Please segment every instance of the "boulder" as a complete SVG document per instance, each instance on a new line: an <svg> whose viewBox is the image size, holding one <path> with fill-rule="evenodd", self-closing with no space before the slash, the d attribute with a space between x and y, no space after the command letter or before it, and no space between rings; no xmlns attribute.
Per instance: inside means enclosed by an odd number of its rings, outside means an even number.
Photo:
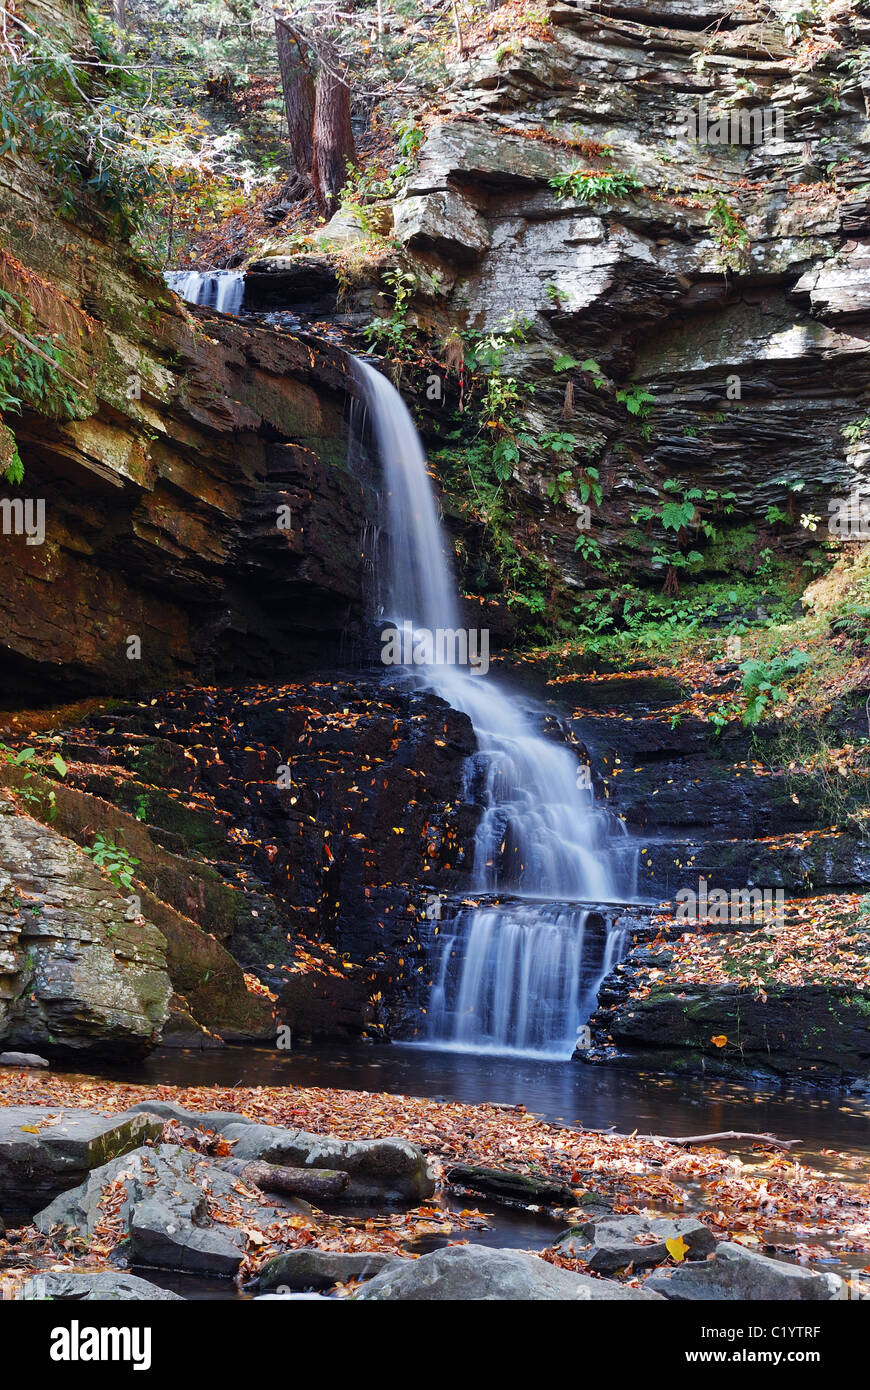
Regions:
<svg viewBox="0 0 870 1390"><path fill-rule="evenodd" d="M460 260L475 259L490 246L491 239L486 223L471 203L452 189L443 189L420 196L408 197L395 205L393 213L396 237L405 244L425 250L433 250Z"/></svg>
<svg viewBox="0 0 870 1390"><path fill-rule="evenodd" d="M7 1067L24 1069L33 1068L46 1068L50 1065L48 1060L36 1054L10 1051L0 1053L0 1067Z"/></svg>
<svg viewBox="0 0 870 1390"><path fill-rule="evenodd" d="M172 1102L148 1101L133 1108L128 1114L148 1113L177 1120L193 1128L199 1127L220 1133L233 1144L234 1159L258 1160L290 1167L308 1167L346 1171L350 1182L341 1197L341 1201L415 1205L433 1194L435 1185L424 1154L418 1146L399 1138L367 1140L340 1140L307 1132L262 1124L232 1112L189 1112Z"/></svg>
<svg viewBox="0 0 870 1390"><path fill-rule="evenodd" d="M681 1264L671 1271L658 1271L645 1280L644 1289L662 1294L666 1298L678 1301L726 1300L733 1301L830 1301L842 1297L843 1281L834 1273L817 1273L766 1256L733 1242L721 1242L716 1247L712 1258L704 1261Z"/></svg>
<svg viewBox="0 0 870 1390"><path fill-rule="evenodd" d="M393 1266L406 1264L401 1258L378 1252L345 1253L315 1248L301 1248L286 1252L273 1259L261 1269L253 1285L258 1292L265 1294L281 1290L291 1292L328 1289L339 1283L345 1283L352 1279L361 1281L372 1278Z"/></svg>
<svg viewBox="0 0 870 1390"><path fill-rule="evenodd" d="M716 1238L704 1224L692 1218L670 1219L630 1215L626 1216L610 1216L590 1221L568 1231L555 1244L560 1253L582 1260L596 1274L611 1275L632 1265L635 1269L663 1263L669 1256L665 1241L681 1238L688 1248L687 1258L702 1259L716 1248Z"/></svg>
<svg viewBox="0 0 870 1390"><path fill-rule="evenodd" d="M92 1238L103 1216L102 1201L107 1186L119 1179L124 1193L117 1213L129 1239L126 1251L132 1264L223 1277L235 1275L242 1261L247 1243L247 1233L239 1225L275 1219L278 1209L240 1194L238 1179L195 1151L165 1144L153 1149L141 1148L93 1171L79 1187L60 1196L34 1218L34 1224L45 1234L58 1225L78 1232L83 1238ZM215 1222L209 1208L224 1205L227 1221Z"/></svg>
<svg viewBox="0 0 870 1390"><path fill-rule="evenodd" d="M83 851L52 828L28 817L11 813L11 802L0 798L0 1038L13 1044L34 1045L49 1053L111 1056L114 1062L142 1055L152 1046L166 1018L171 989L166 967L166 942L161 932L143 919L128 921L126 901Z"/></svg>
<svg viewBox="0 0 870 1390"><path fill-rule="evenodd" d="M82 1182L87 1173L159 1136L162 1131L162 1121L144 1114L107 1117L87 1110L28 1106L0 1107L0 1208L7 1219L29 1220L35 1211L59 1194Z"/></svg>
<svg viewBox="0 0 870 1390"><path fill-rule="evenodd" d="M108 1271L88 1272L51 1272L31 1277L24 1286L20 1297L25 1300L76 1301L184 1301L179 1294L161 1288L144 1279L125 1272Z"/></svg>
<svg viewBox="0 0 870 1390"><path fill-rule="evenodd" d="M372 1279L354 1297L359 1300L420 1301L502 1301L643 1300L661 1296L650 1290L641 1290L556 1268L537 1256L523 1251L466 1245L445 1247L385 1271Z"/></svg>

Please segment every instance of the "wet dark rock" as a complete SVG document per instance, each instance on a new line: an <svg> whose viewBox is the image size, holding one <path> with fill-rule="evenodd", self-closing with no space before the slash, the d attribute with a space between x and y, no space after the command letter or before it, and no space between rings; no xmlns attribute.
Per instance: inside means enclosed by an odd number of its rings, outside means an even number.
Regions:
<svg viewBox="0 0 870 1390"><path fill-rule="evenodd" d="M576 1206L577 1196L573 1188L567 1184L556 1181L536 1178L530 1175L509 1170L465 1165L456 1165L446 1170L445 1178L448 1183L496 1199L506 1199L526 1205L539 1204L553 1206Z"/></svg>
<svg viewBox="0 0 870 1390"><path fill-rule="evenodd" d="M267 310L271 308L308 315L315 319L336 311L338 281L334 265L324 256L281 257L276 256L250 262L245 279L245 310Z"/></svg>
<svg viewBox="0 0 870 1390"><path fill-rule="evenodd" d="M386 1271L369 1281L354 1298L367 1301L564 1301L641 1300L660 1297L659 1293L631 1288L609 1281L596 1279L557 1268L536 1256L523 1251L489 1248L478 1244L442 1248Z"/></svg>
<svg viewBox="0 0 870 1390"><path fill-rule="evenodd" d="M645 1280L643 1288L677 1301L734 1300L754 1302L796 1300L807 1301L829 1301L841 1298L843 1283L837 1274L818 1273L773 1259L735 1243L723 1242L718 1244L711 1259L680 1264L671 1272L658 1271Z"/></svg>
<svg viewBox="0 0 870 1390"><path fill-rule="evenodd" d="M298 1038L366 1034L378 1038L415 1025L428 929L425 917L431 894L464 890L479 811L462 801L463 767L475 744L469 720L436 697L362 674L282 686L176 692L92 718L61 745L69 762L87 762L88 773L69 772L73 787L57 786L58 827L77 835L96 823L123 827L125 842L141 861L136 873L148 886L142 909L166 934L171 980L198 1023L226 1038L275 1035L266 1001L247 994L238 964L255 973L278 997L278 1014ZM95 763L105 768L96 785ZM203 930L191 932L191 917Z"/></svg>
<svg viewBox="0 0 870 1390"><path fill-rule="evenodd" d="M606 979L599 996L599 1008L590 1021L592 1046L574 1054L583 1063L766 1080L796 1080L806 1084L846 1084L870 1073L870 1013L864 993L855 986L766 986L764 996L735 984L690 985L663 977L645 999L630 998L630 990L640 982L630 957ZM728 1040L720 1047L712 1041L720 1036Z"/></svg>
<svg viewBox="0 0 870 1390"><path fill-rule="evenodd" d="M367 1280L394 1266L405 1263L401 1258L377 1252L342 1253L310 1247L286 1252L269 1261L260 1271L252 1286L258 1293L265 1294L283 1289L291 1292L328 1289L339 1283Z"/></svg>
<svg viewBox="0 0 870 1390"><path fill-rule="evenodd" d="M0 1108L0 1208L7 1219L29 1220L35 1211L59 1194L82 1182L87 1173L159 1136L162 1131L162 1121L145 1114L107 1117L85 1110L62 1107L9 1106Z"/></svg>

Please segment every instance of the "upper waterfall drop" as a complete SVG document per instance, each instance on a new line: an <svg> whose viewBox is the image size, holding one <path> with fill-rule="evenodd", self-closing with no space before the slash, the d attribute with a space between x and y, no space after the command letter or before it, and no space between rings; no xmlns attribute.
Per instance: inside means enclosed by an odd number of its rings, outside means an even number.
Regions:
<svg viewBox="0 0 870 1390"><path fill-rule="evenodd" d="M368 407L372 429L387 488L384 523L390 539L390 560L383 599L387 617L396 624L408 619L414 628L454 628L458 626L457 592L427 468L422 443L405 404L396 388L372 364L353 358L352 367Z"/></svg>
<svg viewBox="0 0 870 1390"><path fill-rule="evenodd" d="M475 843L474 888L486 892L510 890L530 896L562 901L580 899L611 900L617 897L605 818L595 810L591 792L578 786L578 762L567 748L542 736L521 701L501 688L490 678L442 661L425 667L425 681L454 707L469 715L479 747L468 776L485 805ZM386 489L384 523L390 545L384 616L392 622L409 620L414 629L455 629L458 625L458 598L423 448L409 411L395 387L370 364L354 358L352 367L368 406Z"/></svg>
<svg viewBox="0 0 870 1390"><path fill-rule="evenodd" d="M244 296L244 273L238 270L209 270L205 271L170 271L165 273L164 277L169 287L188 303L216 309L220 312L230 314L239 314Z"/></svg>
<svg viewBox="0 0 870 1390"><path fill-rule="evenodd" d="M472 1051L491 1050L561 1058L570 1057L578 1030L593 1009L599 982L621 953L624 936L621 926L588 909L587 904L618 901L614 830L617 823L595 805L591 790L580 784L578 761L568 748L542 736L538 728L543 711L500 687L491 677L435 657L419 671L426 685L470 718L478 745L466 769L466 795L483 807L475 839L471 892L501 895L501 901L458 913L435 939L428 1027L429 1043ZM383 619L392 625L408 624L413 633L459 628L458 594L420 438L398 390L369 363L352 358L352 369L368 409L383 478L380 504L389 557L380 596Z"/></svg>

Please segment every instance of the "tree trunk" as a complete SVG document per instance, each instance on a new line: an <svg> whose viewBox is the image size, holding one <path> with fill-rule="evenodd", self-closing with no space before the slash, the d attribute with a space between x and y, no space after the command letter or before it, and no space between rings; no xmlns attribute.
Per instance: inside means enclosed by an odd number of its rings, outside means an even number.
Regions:
<svg viewBox="0 0 870 1390"><path fill-rule="evenodd" d="M217 1166L266 1192L280 1193L318 1200L333 1199L339 1196L348 1185L349 1175L346 1171L282 1166L260 1161L228 1158L217 1161Z"/></svg>
<svg viewBox="0 0 870 1390"><path fill-rule="evenodd" d="M275 24L277 49L291 152L297 172L305 178L310 178L313 162L313 134L315 101L314 84L309 65L298 35L285 21L276 19Z"/></svg>
<svg viewBox="0 0 870 1390"><path fill-rule="evenodd" d="M337 209L339 196L347 180L347 164L355 162L356 157L350 114L350 90L347 84L337 73L337 59L331 51L326 51L318 74L314 124L314 157L312 177L319 207L324 216L330 217Z"/></svg>
<svg viewBox="0 0 870 1390"><path fill-rule="evenodd" d="M126 29L127 25L126 18L126 0L112 0L112 9L113 19L116 25L122 29Z"/></svg>

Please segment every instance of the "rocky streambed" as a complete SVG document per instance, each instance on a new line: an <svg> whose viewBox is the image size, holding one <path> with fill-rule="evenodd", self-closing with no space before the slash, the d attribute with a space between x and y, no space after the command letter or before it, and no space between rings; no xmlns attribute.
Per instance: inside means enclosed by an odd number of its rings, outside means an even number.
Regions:
<svg viewBox="0 0 870 1390"><path fill-rule="evenodd" d="M828 1300L860 1296L869 1243L864 1197L870 1154L828 1154L838 1174L796 1157L787 1141L764 1135L709 1141L607 1133L543 1119L518 1104L473 1104L297 1086L185 1088L128 1084L0 1068L0 1189L8 1231L0 1242L0 1274L16 1298L150 1298L214 1296L290 1296L304 1292L375 1299L519 1299Z"/></svg>

